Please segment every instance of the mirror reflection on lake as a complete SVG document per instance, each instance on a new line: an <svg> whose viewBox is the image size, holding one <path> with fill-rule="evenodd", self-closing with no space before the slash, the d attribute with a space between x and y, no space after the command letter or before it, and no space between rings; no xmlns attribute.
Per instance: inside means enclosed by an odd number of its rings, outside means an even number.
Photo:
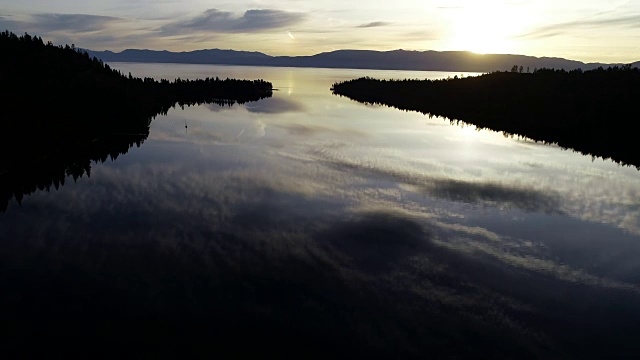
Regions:
<svg viewBox="0 0 640 360"><path fill-rule="evenodd" d="M137 345L144 352L283 354L476 357L583 357L630 356L640 352L640 173L636 169L549 146L391 108L365 105L330 94L333 82L365 76L380 78L444 78L455 73L114 63L113 67L138 77L181 78L225 77L268 80L278 89L271 98L236 106L206 105L173 109L153 120L147 140L113 160L91 162L90 176L68 177L63 186L12 200L0 216L1 322L11 325L15 340L41 335L62 347L75 343Z"/></svg>

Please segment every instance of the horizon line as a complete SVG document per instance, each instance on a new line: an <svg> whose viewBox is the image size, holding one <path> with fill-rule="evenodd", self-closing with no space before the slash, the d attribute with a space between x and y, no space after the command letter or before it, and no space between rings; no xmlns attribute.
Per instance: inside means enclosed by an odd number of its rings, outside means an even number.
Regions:
<svg viewBox="0 0 640 360"><path fill-rule="evenodd" d="M120 54L125 51L132 50L145 51L166 52L178 54L183 53L190 53L200 51L212 51L212 50L254 53L262 54L273 58L286 57L310 57L322 54L327 54L342 51L355 51L370 52L387 53L400 51L425 53L426 52L449 53L467 53L480 56L520 56L538 59L556 59L579 62L588 65L592 64L613 65L623 65L640 63L640 59L629 62L613 62L613 63L597 61L589 62L557 56L541 56L521 54L511 53L480 53L468 50L426 50L404 49L401 48L389 50L361 49L354 49L346 48L320 52L307 55L274 55L255 50L240 50L228 48L207 48L191 50L176 51L165 49L133 48L128 48L118 51L108 49L104 50L97 50L86 48L80 48L86 51L97 52L110 52L116 54Z"/></svg>

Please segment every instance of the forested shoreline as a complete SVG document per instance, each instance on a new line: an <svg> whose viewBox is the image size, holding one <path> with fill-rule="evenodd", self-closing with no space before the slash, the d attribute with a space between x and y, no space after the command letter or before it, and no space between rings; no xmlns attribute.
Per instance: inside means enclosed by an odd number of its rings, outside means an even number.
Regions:
<svg viewBox="0 0 640 360"><path fill-rule="evenodd" d="M23 195L57 186L68 176L78 177L90 173L90 161L100 161L126 151L132 144L141 144L148 136L150 123L155 116L166 113L171 107L206 103L233 104L259 100L272 95L272 84L262 80L244 80L211 78L191 80L177 79L173 81L135 78L130 74L126 75L72 45L57 46L38 37L26 34L19 36L5 30L0 35L0 100L2 133L0 143L0 212L6 207L10 199L14 197L19 201Z"/></svg>
<svg viewBox="0 0 640 360"><path fill-rule="evenodd" d="M4 122L13 127L28 127L32 126L57 128L61 126L70 126L76 131L101 131L111 128L132 125L132 119L138 119L141 123L158 114L164 113L176 105L190 105L208 102L239 103L255 101L272 95L272 84L262 80L242 80L211 78L191 80L177 79L171 82L164 79L159 81L152 78L139 78L123 74L96 58L91 58L87 53L72 46L56 46L49 42L45 44L41 38L28 35L19 36L7 31L0 33L0 48L5 56L0 57L1 101L2 106L10 106L11 115L22 117L17 121ZM27 116L32 114L53 115L66 115L61 121L53 121Z"/></svg>
<svg viewBox="0 0 640 360"><path fill-rule="evenodd" d="M516 66L512 71L488 73L477 77L453 78L438 80L379 80L371 78L361 78L334 84L332 88L333 93L364 103L386 105L403 110L416 111L433 116L441 116L454 121L460 121L511 135L518 135L576 150L584 154L610 159L623 164L640 166L640 157L635 150L636 136L633 130L640 117L637 101L640 97L640 70L630 66L603 68L587 71L577 70L569 71L549 69L537 69L532 72L525 72Z"/></svg>

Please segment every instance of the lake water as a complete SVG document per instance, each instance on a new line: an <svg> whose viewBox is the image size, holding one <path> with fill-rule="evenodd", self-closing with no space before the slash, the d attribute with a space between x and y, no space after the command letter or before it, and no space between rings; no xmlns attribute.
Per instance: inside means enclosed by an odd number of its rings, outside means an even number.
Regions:
<svg viewBox="0 0 640 360"><path fill-rule="evenodd" d="M80 343L117 352L133 344L143 354L220 354L349 355L475 357L614 357L638 355L640 330L640 173L634 168L521 139L380 106L369 106L330 94L333 82L364 76L383 78L444 78L454 73L119 63L112 66L137 77L174 78L220 77L266 79L277 89L272 98L236 106L207 105L173 109L153 121L147 141L115 159L91 164L90 177L70 178L58 190L36 192L10 204L0 218L1 322L10 325L16 343L38 336L67 350Z"/></svg>

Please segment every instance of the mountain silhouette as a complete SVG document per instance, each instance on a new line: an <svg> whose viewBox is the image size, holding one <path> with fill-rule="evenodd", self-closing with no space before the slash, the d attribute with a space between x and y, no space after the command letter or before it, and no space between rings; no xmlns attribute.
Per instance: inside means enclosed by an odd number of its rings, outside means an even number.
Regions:
<svg viewBox="0 0 640 360"><path fill-rule="evenodd" d="M182 52L176 52L152 50L127 49L121 52L87 50L89 54L107 62L183 63L196 64L243 65L260 66L295 67L340 68L396 70L446 71L485 72L510 69L513 64L518 64L531 69L540 68L551 68L569 70L580 69L587 70L624 64L587 63L555 57L539 57L505 54L489 54L483 55L465 51L413 51L403 50L383 51L361 50L340 50L308 56L272 56L258 52L213 49ZM640 61L632 64L632 66L640 66Z"/></svg>

